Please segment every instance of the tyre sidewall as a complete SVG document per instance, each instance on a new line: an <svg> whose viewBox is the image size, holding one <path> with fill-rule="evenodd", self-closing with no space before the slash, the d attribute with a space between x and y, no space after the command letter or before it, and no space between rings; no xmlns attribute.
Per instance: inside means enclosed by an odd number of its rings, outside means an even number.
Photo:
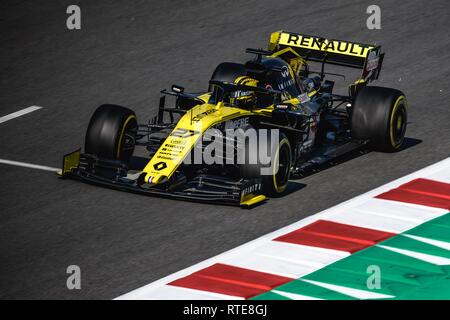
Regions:
<svg viewBox="0 0 450 320"><path fill-rule="evenodd" d="M271 196L277 196L283 193L286 189L289 181L290 175L290 167L292 163L292 151L289 140L285 135L280 132L280 137L278 146L275 151L275 156L274 158L275 162L273 166L274 170L273 174L269 176L263 176L263 188L266 193ZM289 153L289 159L287 164L285 163L289 168L287 174L282 184L277 183L276 175L281 168L279 166L280 152L283 148L287 148Z"/></svg>
<svg viewBox="0 0 450 320"><path fill-rule="evenodd" d="M103 105L98 107L91 118L87 131L85 141L85 152L99 157L118 160L128 161L132 154L133 150L126 151L122 151L125 131L129 128L137 125L137 120L134 112L127 108L115 105Z"/></svg>
<svg viewBox="0 0 450 320"><path fill-rule="evenodd" d="M357 139L364 140L369 140L370 145L377 150L388 152L395 151L399 149L403 141L403 135L398 143L393 142L393 122L394 116L401 108L405 109L403 122L406 124L407 118L407 104L405 96L401 91L395 89L380 87L365 87L359 91L354 101L351 119L351 126L352 136Z"/></svg>

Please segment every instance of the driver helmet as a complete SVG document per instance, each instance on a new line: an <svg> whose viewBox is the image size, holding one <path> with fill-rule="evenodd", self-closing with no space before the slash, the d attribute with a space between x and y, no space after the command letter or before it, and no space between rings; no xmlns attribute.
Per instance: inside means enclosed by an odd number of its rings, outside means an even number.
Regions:
<svg viewBox="0 0 450 320"><path fill-rule="evenodd" d="M247 108L255 106L256 100L256 94L254 91L246 90L237 90L230 93L230 104L237 107ZM258 83L257 80L247 76L242 76L235 79L234 84L250 86L257 87Z"/></svg>

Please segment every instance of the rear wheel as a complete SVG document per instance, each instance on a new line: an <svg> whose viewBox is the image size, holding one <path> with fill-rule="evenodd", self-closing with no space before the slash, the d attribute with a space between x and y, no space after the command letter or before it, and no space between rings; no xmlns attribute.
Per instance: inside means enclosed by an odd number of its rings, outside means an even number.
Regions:
<svg viewBox="0 0 450 320"><path fill-rule="evenodd" d="M134 150L136 133L138 124L135 113L130 109L120 106L107 104L99 106L92 116L86 133L85 142L85 152L99 157L129 162Z"/></svg>
<svg viewBox="0 0 450 320"><path fill-rule="evenodd" d="M351 121L352 136L357 139L368 140L371 146L377 150L387 152L393 152L399 149L403 142L407 124L407 102L404 94L400 91L395 89L380 87L365 87L357 93L353 106Z"/></svg>

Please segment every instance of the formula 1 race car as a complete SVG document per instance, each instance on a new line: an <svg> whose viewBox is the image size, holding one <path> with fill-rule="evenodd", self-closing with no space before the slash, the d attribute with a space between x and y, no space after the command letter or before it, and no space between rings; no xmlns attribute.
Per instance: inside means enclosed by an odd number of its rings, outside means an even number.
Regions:
<svg viewBox="0 0 450 320"><path fill-rule="evenodd" d="M397 151L403 143L407 122L407 102L403 93L395 89L367 85L379 76L384 56L379 46L279 31L271 34L268 50L246 49L254 58L245 63L220 63L212 74L207 92L194 94L185 92L183 87L175 85L169 90L161 91L158 114L146 124L138 123L135 113L128 108L109 104L101 105L93 114L86 132L84 154L80 149L64 156L61 176L142 194L166 196L172 198L251 206L264 200L269 196L281 196L286 190L290 177L310 168L327 162L362 146L386 152ZM325 64L361 69L361 75L349 85L347 96L333 93L334 81L325 79L337 74L325 72ZM229 130L242 132L255 131L253 143L242 143L227 135ZM239 152L248 158L259 153L264 144L270 161L235 161ZM134 155L136 147L144 147L147 156L144 162ZM197 153L208 153L215 161L205 158L195 161ZM176 101L169 107L165 106L168 96ZM319 71L311 71L310 64L321 66ZM207 149L214 143L213 151Z"/></svg>

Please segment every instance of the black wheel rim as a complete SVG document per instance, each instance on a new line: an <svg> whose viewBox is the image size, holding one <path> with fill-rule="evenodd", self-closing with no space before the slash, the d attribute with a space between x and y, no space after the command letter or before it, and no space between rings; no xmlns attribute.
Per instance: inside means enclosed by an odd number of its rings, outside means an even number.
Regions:
<svg viewBox="0 0 450 320"><path fill-rule="evenodd" d="M120 144L121 148L120 149L120 156L121 160L128 160L131 156L134 150L136 138L137 130L137 123L134 119L126 125L121 143Z"/></svg>

